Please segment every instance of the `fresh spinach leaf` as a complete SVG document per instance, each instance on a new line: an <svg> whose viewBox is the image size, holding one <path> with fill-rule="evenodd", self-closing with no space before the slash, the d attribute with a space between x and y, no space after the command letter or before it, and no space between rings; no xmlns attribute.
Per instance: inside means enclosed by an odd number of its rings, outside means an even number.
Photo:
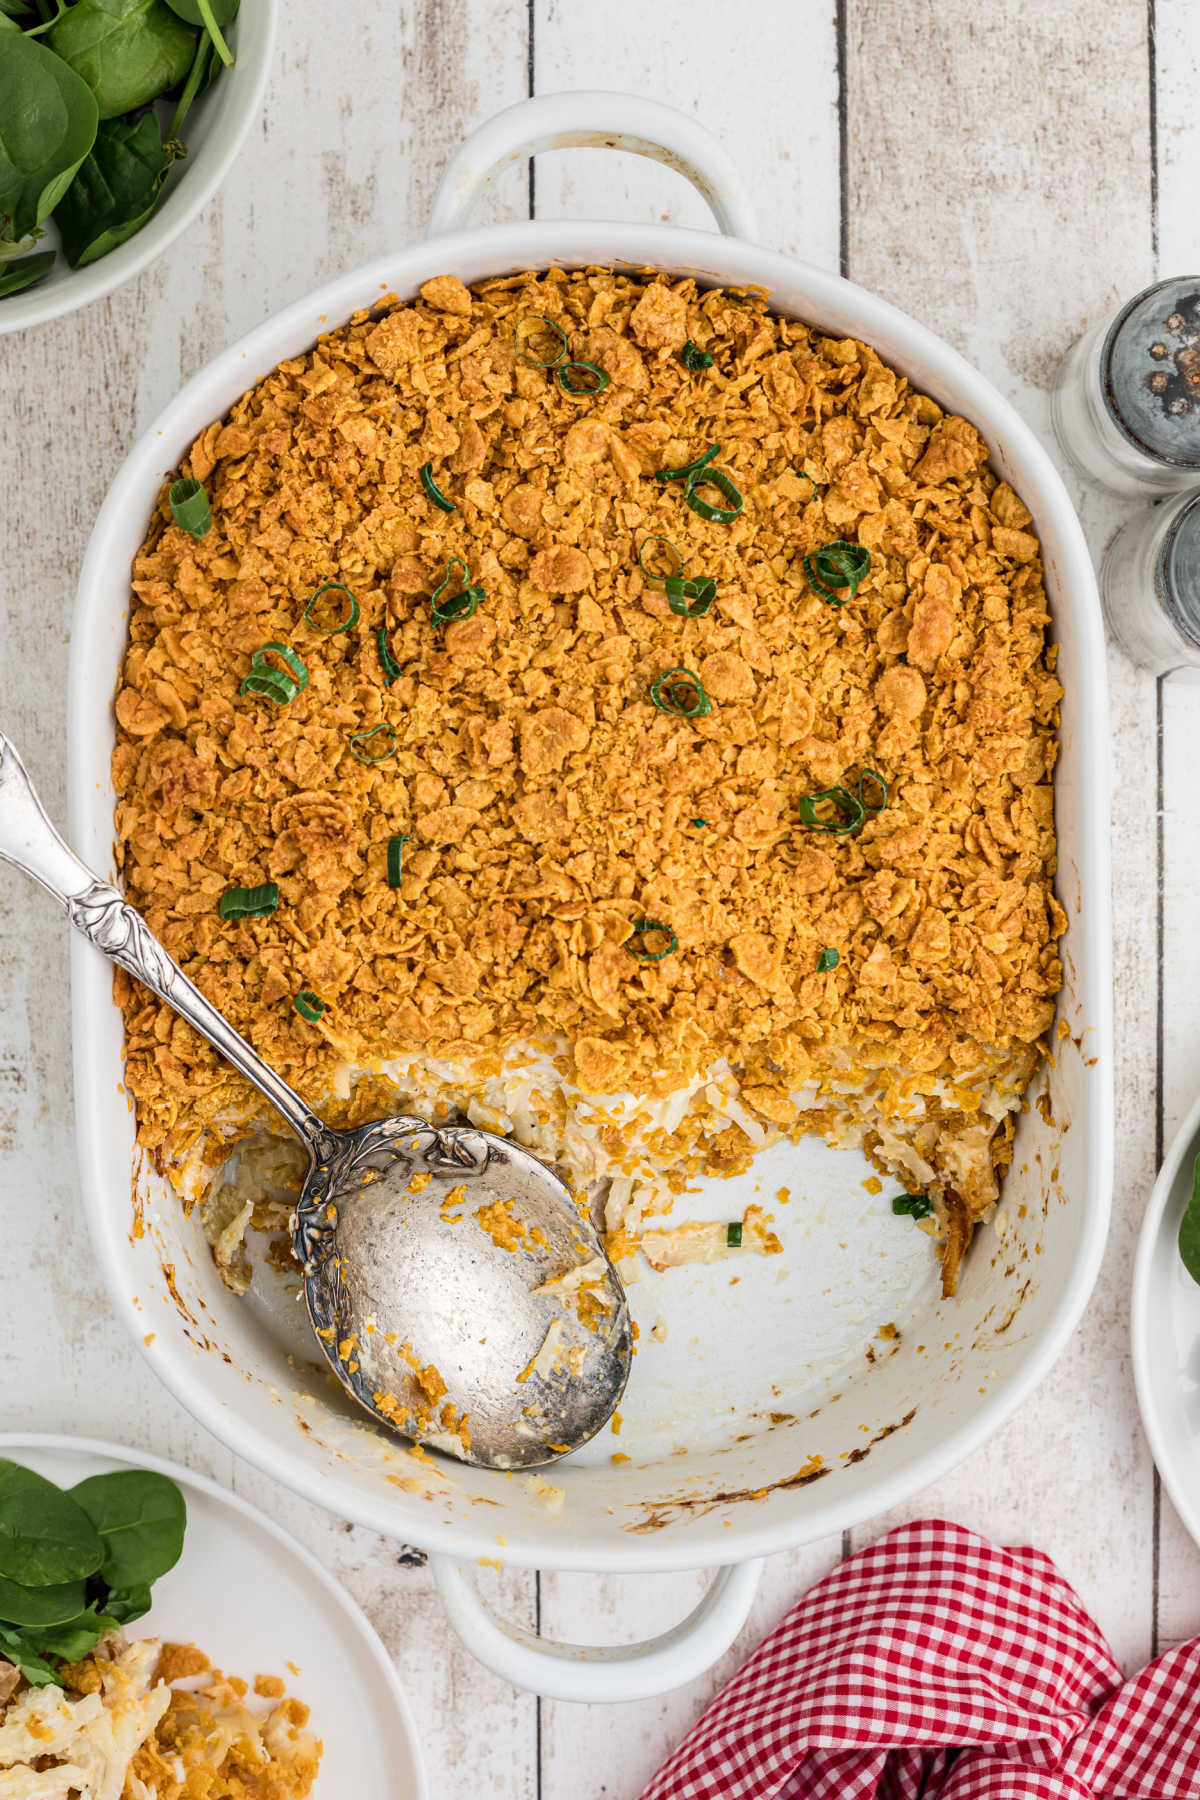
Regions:
<svg viewBox="0 0 1200 1800"><path fill-rule="evenodd" d="M72 1619L56 1627L26 1631L23 1636L26 1647L41 1657L55 1656L76 1662L87 1655L106 1631L118 1629L120 1621L96 1603L92 1603L87 1609Z"/></svg>
<svg viewBox="0 0 1200 1800"><path fill-rule="evenodd" d="M175 155L186 154L186 147L179 140L179 133L195 99L210 83L220 69L220 62L210 38L205 34L199 40L191 68L177 100L175 110L165 134L165 140Z"/></svg>
<svg viewBox="0 0 1200 1800"><path fill-rule="evenodd" d="M95 139L98 118L97 103L86 82L47 47L18 31L1 31L0 36L0 216L0 237L18 242L33 232L58 204Z"/></svg>
<svg viewBox="0 0 1200 1800"><path fill-rule="evenodd" d="M41 1628L59 1625L74 1619L84 1611L86 1603L85 1583L81 1580L36 1587L27 1587L0 1575L0 1620L4 1625Z"/></svg>
<svg viewBox="0 0 1200 1800"><path fill-rule="evenodd" d="M100 1572L103 1581L116 1590L148 1586L175 1565L182 1550L186 1521L186 1505L181 1491L169 1478L150 1471L126 1470L87 1478L70 1490L70 1497L86 1514L103 1541L104 1557Z"/></svg>
<svg viewBox="0 0 1200 1800"><path fill-rule="evenodd" d="M121 1624L127 1624L143 1616L151 1609L151 1593L148 1585L111 1590L104 1604L106 1612Z"/></svg>
<svg viewBox="0 0 1200 1800"><path fill-rule="evenodd" d="M56 260L54 251L48 251L6 262L0 260L0 297L23 291L36 284L48 275Z"/></svg>
<svg viewBox="0 0 1200 1800"><path fill-rule="evenodd" d="M83 79L94 95L101 120L114 118L143 106L186 79L197 41L196 32L172 12L163 0L77 0L66 15L56 22L47 39L48 46Z"/></svg>
<svg viewBox="0 0 1200 1800"><path fill-rule="evenodd" d="M164 147L158 117L151 110L134 122L119 120L102 122L94 145L54 215L70 267L84 267L127 240L145 223L156 205L164 181L174 158Z"/></svg>
<svg viewBox="0 0 1200 1800"><path fill-rule="evenodd" d="M1200 1283L1200 1155L1197 1155L1193 1167L1192 1193L1179 1227L1178 1242L1180 1254L1187 1271L1195 1282Z"/></svg>
<svg viewBox="0 0 1200 1800"><path fill-rule="evenodd" d="M0 1625L0 1652L13 1663L33 1686L41 1687L57 1682L58 1670L27 1643L21 1633L9 1631Z"/></svg>
<svg viewBox="0 0 1200 1800"><path fill-rule="evenodd" d="M231 67L234 58L220 29L232 22L238 11L240 0L166 0L167 4L176 15L187 22L201 27L205 32L220 62Z"/></svg>
<svg viewBox="0 0 1200 1800"><path fill-rule="evenodd" d="M84 1507L48 1480L7 1459L0 1459L0 1574L31 1588L82 1579L98 1570L105 1558L105 1544Z"/></svg>
<svg viewBox="0 0 1200 1800"><path fill-rule="evenodd" d="M0 0L0 21L6 18L15 20L23 15L31 13L33 9L27 0Z"/></svg>

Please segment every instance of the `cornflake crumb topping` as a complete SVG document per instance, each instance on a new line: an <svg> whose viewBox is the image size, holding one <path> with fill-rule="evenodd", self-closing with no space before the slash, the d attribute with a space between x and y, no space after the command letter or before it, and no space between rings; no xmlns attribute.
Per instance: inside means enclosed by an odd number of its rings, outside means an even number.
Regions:
<svg viewBox="0 0 1200 1800"><path fill-rule="evenodd" d="M733 1172L779 1133L813 1130L863 1144L882 1170L932 1195L950 1290L973 1223L989 1206L1060 983L1051 778L1059 697L1038 545L1029 511L992 469L976 428L913 389L868 347L772 314L762 296L597 269L519 275L466 288L451 275L428 282L418 300L362 314L265 378L197 438L181 468L207 487L214 528L198 541L172 523L164 492L134 567L129 643L116 702L119 857L127 893L187 972L288 1080L342 1126L394 1107L396 1060L440 1058L447 1092L476 1097L532 1047L548 1058L558 1084L539 1096L560 1149L586 1115L594 1145L561 1152L573 1179L650 1183L608 1216L626 1243L685 1175ZM140 1141L165 1169L227 1154L230 1139L264 1116L258 1096L162 1004L118 971ZM610 377L601 393L573 398L514 352L514 328L534 314L560 323L571 353ZM715 443L745 505L731 522L706 520L654 472L684 465ZM853 785L867 768L887 781L887 805L841 836L805 829L798 802L824 788ZM718 593L704 617L681 618L637 564L650 535L664 537ZM309 682L288 705L238 693L253 651L278 640L305 659ZM870 567L847 603L832 605L809 584L803 559L836 540L868 550ZM308 598L323 581L345 583L362 609L355 629L322 637L301 621ZM455 556L486 596L471 616L434 628L429 599ZM650 684L675 667L695 672L712 708L694 719L657 710ZM276 881L278 909L238 923L217 915L226 888ZM613 1095L658 1103L687 1092L668 1125L633 1135ZM636 921L664 921L679 942L657 962L635 955ZM384 724L396 751L371 765L350 754L349 738ZM388 885L387 840L406 833L401 887ZM304 987L327 1008L310 1024L291 1003ZM427 462L453 512L433 504L418 475ZM688 339L715 360L694 373L679 355ZM376 642L381 627L397 673L388 685Z"/></svg>

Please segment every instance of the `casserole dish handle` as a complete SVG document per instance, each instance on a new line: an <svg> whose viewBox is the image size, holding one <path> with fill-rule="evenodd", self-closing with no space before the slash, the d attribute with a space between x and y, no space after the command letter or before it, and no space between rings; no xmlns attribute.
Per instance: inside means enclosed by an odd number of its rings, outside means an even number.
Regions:
<svg viewBox="0 0 1200 1800"><path fill-rule="evenodd" d="M655 1638L623 1646L588 1646L543 1639L515 1623L502 1621L480 1597L464 1566L448 1556L432 1554L429 1559L448 1618L467 1649L486 1667L516 1687L548 1698L586 1703L611 1703L643 1699L670 1691L702 1675L730 1647L748 1617L763 1566L761 1558L721 1567L699 1604L683 1620Z"/></svg>
<svg viewBox="0 0 1200 1800"><path fill-rule="evenodd" d="M756 209L733 162L717 139L703 125L676 109L645 97L597 90L537 95L501 111L467 138L447 166L437 190L428 226L431 237L462 229L495 174L528 155L545 150L572 147L611 148L649 157L681 172L707 201L723 234L757 241Z"/></svg>

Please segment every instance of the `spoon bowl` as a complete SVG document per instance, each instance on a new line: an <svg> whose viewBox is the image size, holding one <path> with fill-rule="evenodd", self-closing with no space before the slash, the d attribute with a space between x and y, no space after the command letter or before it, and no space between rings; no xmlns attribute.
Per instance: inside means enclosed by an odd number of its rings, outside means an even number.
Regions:
<svg viewBox="0 0 1200 1800"><path fill-rule="evenodd" d="M87 869L54 830L10 741L0 732L0 858L30 874L64 909L71 924L107 956L165 1000L265 1096L304 1144L310 1161L291 1224L309 1316L327 1363L349 1392L384 1427L480 1466L507 1469L550 1463L584 1444L606 1424L624 1391L632 1360L632 1329L624 1290L585 1207L546 1165L506 1138L466 1125L436 1125L412 1115L383 1119L346 1133L332 1130L258 1055L186 976L119 892Z"/></svg>

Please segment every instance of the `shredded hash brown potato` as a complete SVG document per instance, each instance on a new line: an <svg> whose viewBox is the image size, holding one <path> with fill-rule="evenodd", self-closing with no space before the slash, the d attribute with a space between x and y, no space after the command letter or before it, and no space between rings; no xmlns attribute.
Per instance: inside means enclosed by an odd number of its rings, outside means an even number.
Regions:
<svg viewBox="0 0 1200 1800"><path fill-rule="evenodd" d="M252 1695L245 1680L221 1674L197 1648L109 1633L84 1662L62 1664L60 1683L39 1687L28 1685L13 1666L0 1657L0 1793L8 1800L174 1800L307 1800L317 1776L323 1746L308 1729L308 1707L286 1696L283 1681L270 1675L256 1678Z"/></svg>
<svg viewBox="0 0 1200 1800"><path fill-rule="evenodd" d="M552 1156L575 1184L605 1183L610 1243L628 1272L640 1227L695 1175L736 1172L772 1138L811 1131L865 1147L880 1169L933 1199L947 1292L1009 1157L1012 1122L1050 1026L1061 975L1051 779L1059 698L1038 543L1027 508L989 466L984 440L859 344L772 314L763 296L593 268L463 284L442 275L412 301L361 314L261 381L197 439L181 467L208 488L214 529L198 542L173 523L164 493L138 557L113 764L125 891L190 975L306 1099L344 1126L405 1105L435 1117L460 1109ZM165 1006L118 972L140 1143L192 1198L239 1140L263 1141L265 1103ZM253 1144L238 1179L208 1197L224 1274L246 1285L245 1228L282 1229L296 1169L254 1174ZM535 314L560 322L571 351L612 378L600 395L573 398L514 352L514 329ZM797 803L866 769L886 778L887 806L846 836L806 830ZM713 443L746 503L732 524L703 520L656 470L689 462ZM719 590L706 617L680 618L637 566L640 545L656 534ZM869 549L870 571L846 604L832 605L808 584L804 555L840 538ZM311 677L290 705L238 692L252 653L272 640L290 645ZM455 555L487 596L474 616L434 628L429 598ZM694 721L655 709L650 683L675 666L698 674L713 710ZM322 637L301 615L324 581L345 583L362 607L355 629ZM281 903L272 916L224 922L216 909L226 888L277 881ZM636 921L668 924L679 946L656 962L635 955ZM367 767L349 740L381 724L395 731L395 753ZM679 354L687 338L715 355L711 370L689 373ZM388 886L387 842L405 833L402 886ZM438 509L418 479L426 462L455 511ZM302 986L326 1004L311 1024L291 1004ZM399 674L388 686L376 643L381 626Z"/></svg>

